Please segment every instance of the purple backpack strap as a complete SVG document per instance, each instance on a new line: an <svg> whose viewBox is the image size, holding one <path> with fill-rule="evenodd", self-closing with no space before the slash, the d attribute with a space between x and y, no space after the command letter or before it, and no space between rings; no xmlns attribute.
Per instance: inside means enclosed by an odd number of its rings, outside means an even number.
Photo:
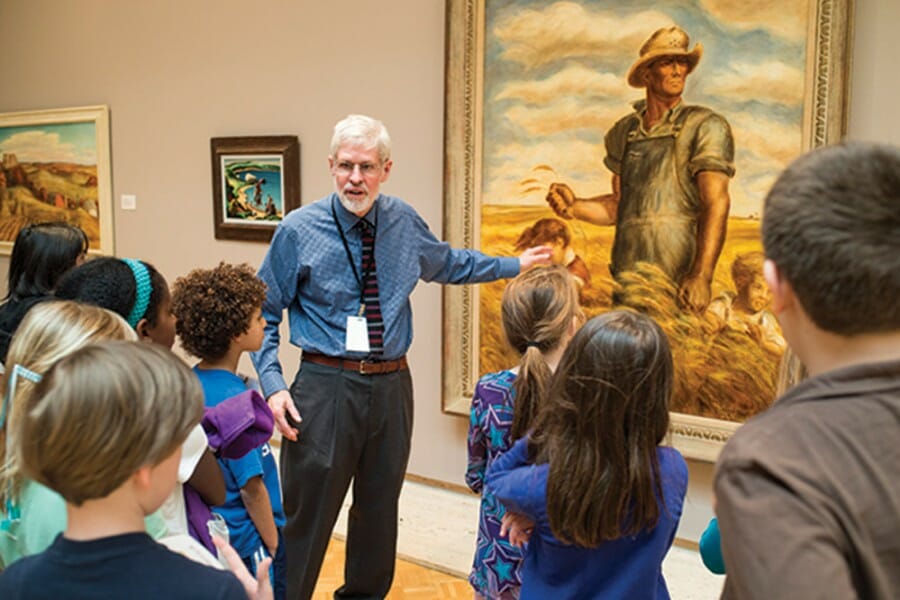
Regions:
<svg viewBox="0 0 900 600"><path fill-rule="evenodd" d="M188 533L205 547L215 556L217 551L213 543L208 530L207 523L213 516L209 507L202 499L199 493L189 484L185 483L183 489L188 526Z"/></svg>

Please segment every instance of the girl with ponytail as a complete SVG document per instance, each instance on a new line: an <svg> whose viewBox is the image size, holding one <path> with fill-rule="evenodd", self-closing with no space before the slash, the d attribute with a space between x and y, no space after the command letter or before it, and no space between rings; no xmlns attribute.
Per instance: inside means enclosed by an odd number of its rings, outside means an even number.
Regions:
<svg viewBox="0 0 900 600"><path fill-rule="evenodd" d="M521 274L507 286L502 299L502 323L507 342L521 357L518 365L511 369L485 375L476 386L472 403L468 439L468 466L465 481L473 491L482 493L477 543L473 566L469 579L477 598L518 599L520 582L519 569L523 555L522 550L499 536L504 508L483 485L486 471L496 458L531 429L557 363L582 319L575 282L564 266L535 267Z"/></svg>

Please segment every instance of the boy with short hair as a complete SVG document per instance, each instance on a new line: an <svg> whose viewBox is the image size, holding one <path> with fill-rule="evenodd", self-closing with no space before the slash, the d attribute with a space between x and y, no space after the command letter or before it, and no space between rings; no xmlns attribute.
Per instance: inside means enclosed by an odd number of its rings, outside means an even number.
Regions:
<svg viewBox="0 0 900 600"><path fill-rule="evenodd" d="M144 516L156 510L173 489L183 441L202 416L202 391L188 368L168 351L155 345L118 341L86 346L54 364L28 399L15 426L23 469L27 476L56 491L66 499L67 527L45 552L15 561L0 576L0 597L5 599L108 598L150 599L165 598L206 598L242 600L247 597L239 581L229 573L198 564L154 542L144 531Z"/></svg>
<svg viewBox="0 0 900 600"><path fill-rule="evenodd" d="M715 477L715 491L727 576L722 598L900 598L900 414L900 148L870 144L849 144L820 149L798 159L780 176L765 201L762 234L767 260L763 271L772 292L772 305L787 341L809 371L810 378L789 390L776 404L737 430L720 456Z"/></svg>
<svg viewBox="0 0 900 600"><path fill-rule="evenodd" d="M267 289L248 265L231 265L223 262L213 269L197 269L175 281L172 308L177 319L176 330L184 350L201 359L194 370L203 388L206 407L213 407L247 389L247 383L236 373L242 353L258 350L262 344L265 321L260 313ZM266 555L273 558L273 587L276 598L283 598L286 578L281 530L285 522L276 464L269 443L265 444L239 459L220 459L226 483L226 502L214 510L223 516L228 526L231 544L254 575L258 564Z"/></svg>

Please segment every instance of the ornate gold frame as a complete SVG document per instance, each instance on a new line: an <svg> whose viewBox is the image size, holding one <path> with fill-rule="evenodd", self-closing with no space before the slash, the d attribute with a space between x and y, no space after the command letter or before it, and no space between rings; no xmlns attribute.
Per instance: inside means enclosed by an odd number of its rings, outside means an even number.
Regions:
<svg viewBox="0 0 900 600"><path fill-rule="evenodd" d="M444 237L454 246L477 247L480 229L481 149L481 98L479 92L482 86L485 0L446 0L444 209ZM837 142L845 135L848 110L850 53L852 34L853 0L810 0L810 29L807 37L810 50L807 68L807 100L805 104L803 132L804 148L808 149ZM477 359L478 286L445 286L443 294L443 411L450 414L467 415L473 389L478 377ZM740 423L673 413L671 430L675 444L687 457L711 462Z"/></svg>

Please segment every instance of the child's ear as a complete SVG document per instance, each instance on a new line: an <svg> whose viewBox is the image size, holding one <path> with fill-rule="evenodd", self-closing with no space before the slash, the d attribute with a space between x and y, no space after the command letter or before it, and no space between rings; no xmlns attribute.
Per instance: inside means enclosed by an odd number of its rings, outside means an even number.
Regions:
<svg viewBox="0 0 900 600"><path fill-rule="evenodd" d="M132 476L132 481L138 490L145 490L150 488L152 480L152 471L153 467L150 465L142 465Z"/></svg>
<svg viewBox="0 0 900 600"><path fill-rule="evenodd" d="M569 338L574 337L580 327L583 320L583 315L577 314L572 317L569 327L567 331Z"/></svg>
<svg viewBox="0 0 900 600"><path fill-rule="evenodd" d="M771 260L767 259L764 263L763 268L763 274L766 282L771 292L772 298L771 307L774 314L778 315L788 308L790 308L794 302L795 298L790 282L785 279L775 263Z"/></svg>
<svg viewBox="0 0 900 600"><path fill-rule="evenodd" d="M136 332L140 341L145 342L151 342L153 341L149 333L150 326L149 325L149 321L145 318L140 319L135 327Z"/></svg>

